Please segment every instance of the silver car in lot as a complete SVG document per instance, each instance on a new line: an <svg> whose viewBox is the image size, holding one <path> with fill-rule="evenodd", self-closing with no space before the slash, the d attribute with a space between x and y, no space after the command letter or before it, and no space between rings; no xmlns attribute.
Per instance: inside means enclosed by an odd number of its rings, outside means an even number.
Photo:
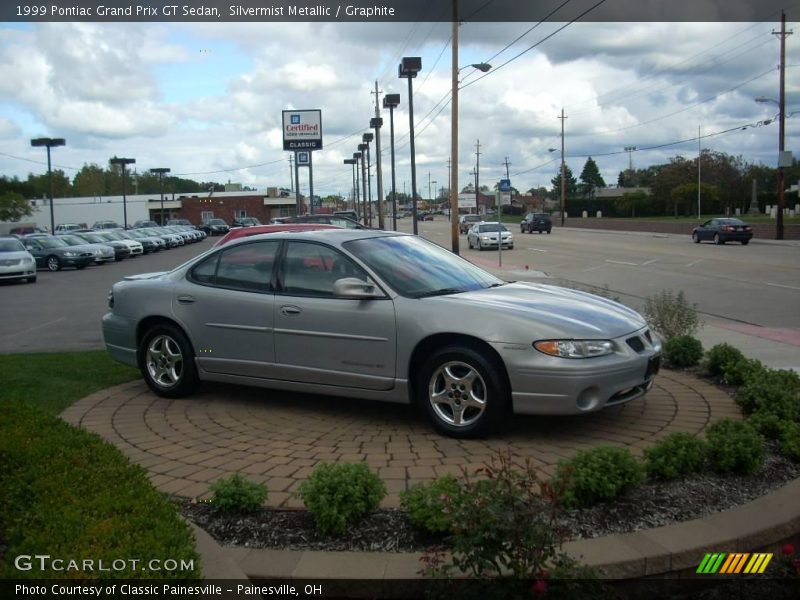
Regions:
<svg viewBox="0 0 800 600"><path fill-rule="evenodd" d="M148 386L159 395L173 397L188 395L200 380L236 383L283 390L419 404L440 432L457 437L483 436L512 412L519 414L583 414L630 401L648 392L660 365L661 344L638 313L609 299L551 285L505 282L435 244L413 235L372 230L335 229L319 231L276 233L246 237L208 251L169 272L131 276L113 285L102 327L107 350L114 359L139 367Z"/></svg>
<svg viewBox="0 0 800 600"><path fill-rule="evenodd" d="M0 237L0 281L20 281L24 279L29 283L35 283L37 279L37 269L35 259L18 238L10 236L6 237Z"/></svg>

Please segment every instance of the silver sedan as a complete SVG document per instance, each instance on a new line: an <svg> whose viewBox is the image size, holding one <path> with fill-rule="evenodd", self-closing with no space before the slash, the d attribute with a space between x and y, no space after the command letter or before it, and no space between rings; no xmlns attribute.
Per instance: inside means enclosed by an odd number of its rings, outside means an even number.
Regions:
<svg viewBox="0 0 800 600"><path fill-rule="evenodd" d="M476 248L481 251L487 248L497 248L501 240L502 246L509 249L513 249L514 245L514 241L513 234L502 224L498 222L481 222L472 226L467 233L467 239L469 248Z"/></svg>
<svg viewBox="0 0 800 600"><path fill-rule="evenodd" d="M139 367L148 386L160 396L177 397L190 393L200 380L236 383L284 390L420 404L439 432L458 437L485 435L511 412L522 414L581 414L637 399L649 391L660 362L661 344L638 313L616 302L583 292L541 284L505 282L444 249L417 236L372 230L326 230L256 235L211 250L169 272L131 276L113 286L102 325L106 346L112 358Z"/></svg>

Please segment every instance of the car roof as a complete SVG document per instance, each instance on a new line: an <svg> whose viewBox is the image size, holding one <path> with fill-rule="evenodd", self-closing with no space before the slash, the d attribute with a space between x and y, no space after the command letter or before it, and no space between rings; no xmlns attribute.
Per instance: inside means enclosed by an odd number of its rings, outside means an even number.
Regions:
<svg viewBox="0 0 800 600"><path fill-rule="evenodd" d="M368 238L410 236L413 234L400 232L366 229L331 228L327 229L318 228L304 231L285 231L274 233L266 233L242 237L230 241L232 245L258 239L286 239L310 241L324 241L337 246L349 241Z"/></svg>

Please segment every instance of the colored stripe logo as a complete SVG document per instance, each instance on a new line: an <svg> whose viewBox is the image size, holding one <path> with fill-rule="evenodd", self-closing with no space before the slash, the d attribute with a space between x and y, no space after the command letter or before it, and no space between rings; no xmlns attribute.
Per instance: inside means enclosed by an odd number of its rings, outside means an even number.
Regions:
<svg viewBox="0 0 800 600"><path fill-rule="evenodd" d="M704 557L697 569L696 573L701 574L763 574L767 566L772 559L773 553L707 553Z"/></svg>

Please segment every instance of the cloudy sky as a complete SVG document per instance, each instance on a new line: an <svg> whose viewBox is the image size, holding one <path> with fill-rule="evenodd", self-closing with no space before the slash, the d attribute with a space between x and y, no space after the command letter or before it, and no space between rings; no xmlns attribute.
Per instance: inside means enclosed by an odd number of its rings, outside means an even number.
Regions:
<svg viewBox="0 0 800 600"><path fill-rule="evenodd" d="M400 93L401 103L395 114L398 191L411 191L406 80L396 78L401 56L422 56L423 70L414 82L418 192L427 197L429 176L434 188L446 185L450 150L450 23L89 23L0 23L0 175L24 177L47 170L44 149L29 147L32 136L64 137L68 145L53 150L53 164L71 176L87 162L105 166L111 156L135 157L138 171L169 166L173 174L206 181L237 182L256 187L289 186L289 153L282 151L281 110L321 108L325 149L314 154L314 193L349 193L352 170L341 162L353 154L374 113L374 81L382 93ZM506 156L513 185L521 190L549 183L558 171L561 109L565 109L566 161L578 176L588 156L594 157L607 183L614 184L621 169L661 163L674 156L696 157L699 126L702 147L738 155L753 163L776 164L778 133L776 104L755 102L756 97L778 98L779 14L769 13L759 22L709 23L523 23L464 23L460 29L460 65L488 61L494 68L484 75L468 67L461 72L459 187L471 181L480 139L480 182L492 185L505 174ZM786 148L800 154L800 27L788 23L786 86ZM388 114L382 114L385 188L389 187ZM301 190L307 190L307 175L301 172Z"/></svg>

